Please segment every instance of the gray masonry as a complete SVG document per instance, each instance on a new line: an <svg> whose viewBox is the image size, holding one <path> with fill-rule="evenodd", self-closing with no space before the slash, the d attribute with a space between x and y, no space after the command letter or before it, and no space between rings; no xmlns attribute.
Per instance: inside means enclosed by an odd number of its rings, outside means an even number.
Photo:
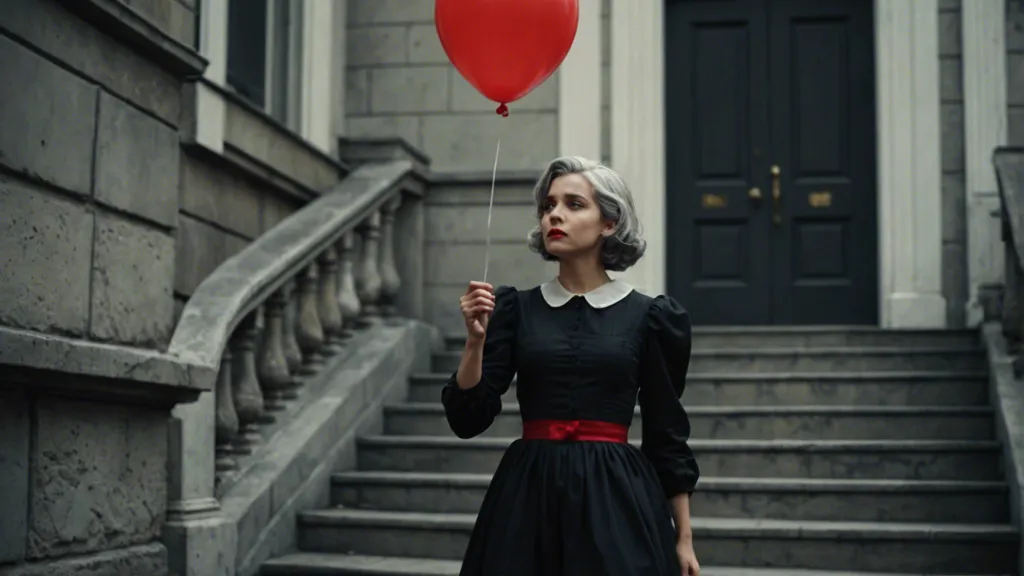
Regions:
<svg viewBox="0 0 1024 576"><path fill-rule="evenodd" d="M145 0L115 1L9 0L0 23L0 63L6 77L19 79L0 88L0 356L0 572L20 575L81 573L167 574L169 554L162 542L168 502L174 500L168 485L170 409L179 402L190 402L213 382L213 374L189 369L164 354L184 301L211 271L254 239L341 179L344 168L244 102L227 95L225 138L231 152L221 156L205 152L187 138L194 132L193 84L206 64L196 52L196 0Z"/></svg>

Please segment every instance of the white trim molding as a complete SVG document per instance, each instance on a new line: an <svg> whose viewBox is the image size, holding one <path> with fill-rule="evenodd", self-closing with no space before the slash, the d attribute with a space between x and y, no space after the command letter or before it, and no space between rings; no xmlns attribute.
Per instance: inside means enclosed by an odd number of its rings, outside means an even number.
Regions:
<svg viewBox="0 0 1024 576"><path fill-rule="evenodd" d="M946 304L942 289L942 259L941 132L938 36L938 0L875 0L878 177L880 293L881 326L891 328L933 328L946 326Z"/></svg>
<svg viewBox="0 0 1024 576"><path fill-rule="evenodd" d="M336 70L334 48L335 2L307 2L303 4L301 87L298 91L301 99L300 114L300 134L313 145L329 155L332 151L334 137L333 108L332 95Z"/></svg>
<svg viewBox="0 0 1024 576"><path fill-rule="evenodd" d="M982 310L978 298L980 285L1002 281L1004 256L999 224L992 214L1000 208L995 174L991 160L992 151L1007 142L1007 88L1005 38L1005 2L975 0L962 2L962 63L964 110L966 261L968 300L966 304L966 318L968 326L975 327L982 319Z"/></svg>
<svg viewBox="0 0 1024 576"><path fill-rule="evenodd" d="M618 276L648 295L662 294L665 289L666 246L664 108L664 83L663 0L611 0L611 89L610 130L611 164L628 182L633 193L647 244L646 254L636 265Z"/></svg>
<svg viewBox="0 0 1024 576"><path fill-rule="evenodd" d="M200 14L199 51L209 61L203 75L205 80L218 86L223 86L226 81L227 57L228 0L205 0L200 3ZM226 106L222 96L201 81L194 84L195 96L195 124L191 128L196 143L219 154L223 153L226 116Z"/></svg>
<svg viewBox="0 0 1024 576"><path fill-rule="evenodd" d="M941 123L939 95L938 0L874 0L875 21L878 154L880 325L891 328L932 327L946 326L946 303L942 292L941 179ZM664 82L663 1L612 0L611 125L611 153L613 166L623 174L632 187L648 240L648 255L623 276L638 289L651 294L665 291L666 216L665 209Z"/></svg>
<svg viewBox="0 0 1024 576"><path fill-rule="evenodd" d="M579 24L573 44L558 72L558 145L559 155L581 156L595 160L601 160L601 0L580 0L579 5Z"/></svg>

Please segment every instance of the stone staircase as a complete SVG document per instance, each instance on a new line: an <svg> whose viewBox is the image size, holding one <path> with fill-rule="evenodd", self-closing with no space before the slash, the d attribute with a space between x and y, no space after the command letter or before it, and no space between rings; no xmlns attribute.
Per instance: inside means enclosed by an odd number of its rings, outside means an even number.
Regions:
<svg viewBox="0 0 1024 576"><path fill-rule="evenodd" d="M684 402L692 421L692 443L703 473L693 503L695 541L704 576L902 574L1017 574L1019 536L1010 522L1008 494L987 391L985 359L975 332L937 331L894 332L868 328L708 329L697 333ZM383 434L359 439L357 471L335 474L332 485L333 508L304 512L298 520L300 552L268 561L262 567L263 576L317 574L395 576L455 575L490 476L508 443L520 434L520 422L513 389L506 397L506 408L484 436L460 441L449 431L440 402L441 385L458 364L460 342L452 341L448 350L434 355L434 373L413 376L408 401L386 408ZM630 434L638 442L641 424L638 412Z"/></svg>

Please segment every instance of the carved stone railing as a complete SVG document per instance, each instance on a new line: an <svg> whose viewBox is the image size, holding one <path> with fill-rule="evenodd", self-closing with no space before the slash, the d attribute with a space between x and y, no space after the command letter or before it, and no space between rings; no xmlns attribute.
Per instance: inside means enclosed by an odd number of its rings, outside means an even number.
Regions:
<svg viewBox="0 0 1024 576"><path fill-rule="evenodd" d="M195 403L176 408L171 452L180 456L171 464L169 523L203 516L220 509L217 500L263 443L266 430L303 398L304 390L357 333L394 315L419 308L401 303L404 261L419 260L415 254L396 254L396 236L402 236L402 226L396 226L396 214L416 209L425 187L425 168L411 160L392 160L359 166L335 188L299 210L216 269L196 290L184 308L167 352L193 365L219 367L216 389ZM421 240L404 238L399 245L414 252Z"/></svg>
<svg viewBox="0 0 1024 576"><path fill-rule="evenodd" d="M988 306L991 310L987 315L998 317L1009 348L1008 353L1014 357L1014 372L1017 377L1024 375L1024 302L1024 227L1024 147L1000 147L995 150L993 157L1001 204L999 216L1001 223L1005 257L1005 271L1004 284L998 295L994 295L989 298L993 303Z"/></svg>

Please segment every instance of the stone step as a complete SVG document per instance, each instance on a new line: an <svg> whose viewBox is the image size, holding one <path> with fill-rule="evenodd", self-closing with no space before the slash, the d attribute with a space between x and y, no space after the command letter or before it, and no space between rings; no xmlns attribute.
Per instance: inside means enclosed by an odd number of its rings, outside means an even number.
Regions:
<svg viewBox="0 0 1024 576"><path fill-rule="evenodd" d="M687 406L692 438L729 440L746 439L840 440L905 439L964 439L983 440L995 437L992 407L908 407L766 406ZM428 403L404 403L385 407L385 434L439 436L452 435L441 402ZM492 425L483 435L489 437L513 437L521 434L522 424L519 405L515 403L506 403ZM641 439L642 421L639 407L635 411L630 433L630 438Z"/></svg>
<svg viewBox="0 0 1024 576"><path fill-rule="evenodd" d="M372 556L306 552L298 552L264 562L260 576L458 576L462 561L430 558ZM906 576L906 574L860 573L845 571L839 572L819 570L720 567L701 565L701 576Z"/></svg>
<svg viewBox="0 0 1024 576"><path fill-rule="evenodd" d="M689 443L697 456L703 476L745 476L783 478L814 478L948 480L1001 480L1000 444L995 441L954 441L938 440L885 441L693 440ZM362 436L358 442L358 468L362 470L431 471L489 473L494 471L513 438L477 438L465 440L452 437L392 436Z"/></svg>
<svg viewBox="0 0 1024 576"><path fill-rule="evenodd" d="M462 561L430 558L372 556L307 552L298 552L264 562L260 576L458 576ZM907 576L904 574L862 573L791 569L716 567L701 564L701 576Z"/></svg>
<svg viewBox="0 0 1024 576"><path fill-rule="evenodd" d="M848 346L859 347L926 346L980 347L978 331L972 330L923 329L887 329L865 326L731 326L727 327L693 327L693 348L724 348L751 349L765 347L797 347L804 348ZM451 334L444 339L449 350L462 350L465 340L465 334Z"/></svg>
<svg viewBox="0 0 1024 576"><path fill-rule="evenodd" d="M932 406L981 406L989 404L987 374L980 371L902 372L874 373L831 371L799 374L787 373L765 373L737 374L726 372L715 374L689 373L683 399L687 407L699 406L758 405L844 405L899 406L925 405ZM415 402L440 402L442 388L452 373L417 373L411 377L409 400ZM515 381L505 398L511 400L515 398Z"/></svg>
<svg viewBox="0 0 1024 576"><path fill-rule="evenodd" d="M1010 525L962 524L821 522L760 519L697 518L692 521L696 548L701 562L708 566L737 564L748 567L824 569L841 566L848 570L932 573L969 572L973 574L1002 574L1017 570L1018 532ZM456 560L462 557L476 517L472 514L439 514L338 509L300 513L299 548L307 552L425 557Z"/></svg>
<svg viewBox="0 0 1024 576"><path fill-rule="evenodd" d="M690 371L694 373L710 372L719 373L751 373L781 371L792 372L851 371L913 371L917 370L936 371L964 370L979 371L986 368L986 361L982 352L976 347L834 347L809 349L797 348L761 348L754 350L714 349L694 349L691 355ZM434 354L433 363L434 371L452 373L457 369L462 354L457 351L442 351Z"/></svg>
<svg viewBox="0 0 1024 576"><path fill-rule="evenodd" d="M699 481L698 492L691 505L693 516L737 518L763 516L779 519L802 520L992 523L1008 523L1007 486L1000 482L917 481L887 480L726 478L704 477ZM468 474L413 472L347 472L334 475L332 482L332 503L348 508L445 513L475 513L479 508L491 478L491 474Z"/></svg>

